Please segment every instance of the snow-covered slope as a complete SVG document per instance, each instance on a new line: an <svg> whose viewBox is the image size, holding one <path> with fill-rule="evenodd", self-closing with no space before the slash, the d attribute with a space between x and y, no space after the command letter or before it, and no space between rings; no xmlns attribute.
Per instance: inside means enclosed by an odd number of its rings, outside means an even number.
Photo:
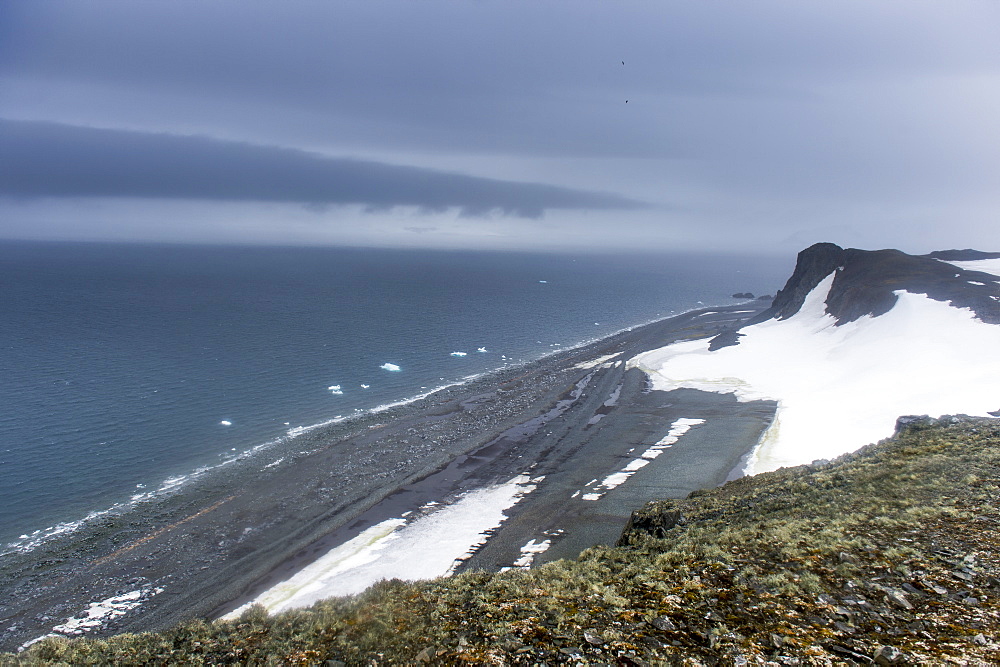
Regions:
<svg viewBox="0 0 1000 667"><path fill-rule="evenodd" d="M795 274L777 298L770 318L742 329L738 344L709 351L709 340L679 343L638 355L629 362L649 374L656 389L668 390L683 387L734 393L741 400L768 398L779 402L776 417L747 466L749 474L836 456L891 435L898 415L914 414L938 415L960 413L985 416L1000 409L1000 324L1000 305L995 295L1000 279L992 260L980 260L974 265L949 267L944 261L889 251L889 255L834 248L849 255L838 257L826 243L819 252L830 255L818 263L810 250L801 252ZM905 289L914 285L930 284L936 298ZM952 284L946 282L931 265L944 266ZM969 300L976 308L952 306L954 300ZM825 262L836 266L816 282ZM888 258L891 270L879 271L881 258ZM841 318L827 311L836 302Z"/></svg>

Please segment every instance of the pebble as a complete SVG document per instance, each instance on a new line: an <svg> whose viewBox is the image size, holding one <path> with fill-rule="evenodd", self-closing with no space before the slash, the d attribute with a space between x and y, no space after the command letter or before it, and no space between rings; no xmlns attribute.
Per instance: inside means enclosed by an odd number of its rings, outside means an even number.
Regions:
<svg viewBox="0 0 1000 667"><path fill-rule="evenodd" d="M679 628L667 617L663 616L650 621L652 626L662 631L675 631Z"/></svg>

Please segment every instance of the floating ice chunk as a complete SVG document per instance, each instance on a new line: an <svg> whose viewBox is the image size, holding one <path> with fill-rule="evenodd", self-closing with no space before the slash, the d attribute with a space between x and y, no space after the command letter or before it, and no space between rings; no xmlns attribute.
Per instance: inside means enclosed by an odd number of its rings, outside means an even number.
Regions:
<svg viewBox="0 0 1000 667"><path fill-rule="evenodd" d="M478 352L483 353L487 352L487 349L484 347L479 347L477 350Z"/></svg>
<svg viewBox="0 0 1000 667"><path fill-rule="evenodd" d="M328 391L332 394L337 395L341 395L344 393L342 390L340 385L333 385L328 387Z"/></svg>
<svg viewBox="0 0 1000 667"><path fill-rule="evenodd" d="M229 420L223 420L219 422L219 424L225 426L231 426L232 424L233 423Z"/></svg>
<svg viewBox="0 0 1000 667"><path fill-rule="evenodd" d="M458 357L462 357L467 356L467 352L459 352L458 351L450 353L451 356Z"/></svg>
<svg viewBox="0 0 1000 667"><path fill-rule="evenodd" d="M400 366L387 362L379 367L384 370L393 372L397 372L401 370Z"/></svg>
<svg viewBox="0 0 1000 667"><path fill-rule="evenodd" d="M595 501L600 499L604 495L601 493L587 493L582 496L583 500L591 501Z"/></svg>

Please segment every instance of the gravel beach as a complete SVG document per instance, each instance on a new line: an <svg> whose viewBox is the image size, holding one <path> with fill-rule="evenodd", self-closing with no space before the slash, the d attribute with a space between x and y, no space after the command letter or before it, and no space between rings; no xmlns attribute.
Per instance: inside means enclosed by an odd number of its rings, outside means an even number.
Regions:
<svg viewBox="0 0 1000 667"><path fill-rule="evenodd" d="M319 428L276 446L281 463L264 469L252 457L212 472L178 493L121 514L100 518L72 535L23 554L7 554L0 561L0 649L13 650L75 617L91 636L158 629L190 617L216 617L234 609L369 526L432 502L444 502L472 489L506 481L523 472L543 478L536 490L510 511L508 520L461 567L494 570L514 565L528 541L548 541L547 549L534 555L534 563L575 556L590 545L614 543L631 512L652 499L685 497L690 491L723 483L753 448L774 413L773 402L737 403L733 397L689 390L651 391L644 373L625 369L624 361L638 353L679 340L712 336L733 328L764 308L756 304L703 309L630 330L523 366L501 370L390 410ZM677 420L692 420L690 429L671 446L642 465L631 463L666 436ZM600 480L631 467L627 483L598 489ZM95 623L85 625L88 607Z"/></svg>

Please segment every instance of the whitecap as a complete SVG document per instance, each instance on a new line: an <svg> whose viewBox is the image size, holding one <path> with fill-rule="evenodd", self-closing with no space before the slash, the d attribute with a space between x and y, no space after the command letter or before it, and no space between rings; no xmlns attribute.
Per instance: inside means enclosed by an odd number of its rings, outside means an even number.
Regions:
<svg viewBox="0 0 1000 667"><path fill-rule="evenodd" d="M459 352L458 351L450 353L451 356L458 357L462 357L467 356L467 352Z"/></svg>
<svg viewBox="0 0 1000 667"><path fill-rule="evenodd" d="M363 389L367 389L370 388L370 385L366 384L362 384L359 386Z"/></svg>
<svg viewBox="0 0 1000 667"><path fill-rule="evenodd" d="M477 351L481 353L486 353L487 351L488 350L484 347L480 347L476 349L478 350Z"/></svg>
<svg viewBox="0 0 1000 667"><path fill-rule="evenodd" d="M381 369L388 371L397 372L401 370L400 366L387 362L380 366Z"/></svg>
<svg viewBox="0 0 1000 667"><path fill-rule="evenodd" d="M231 426L232 424L233 423L229 420L223 420L219 422L219 424L225 426Z"/></svg>
<svg viewBox="0 0 1000 667"><path fill-rule="evenodd" d="M344 393L342 390L340 385L332 385L327 388L330 393L336 395L341 395Z"/></svg>

